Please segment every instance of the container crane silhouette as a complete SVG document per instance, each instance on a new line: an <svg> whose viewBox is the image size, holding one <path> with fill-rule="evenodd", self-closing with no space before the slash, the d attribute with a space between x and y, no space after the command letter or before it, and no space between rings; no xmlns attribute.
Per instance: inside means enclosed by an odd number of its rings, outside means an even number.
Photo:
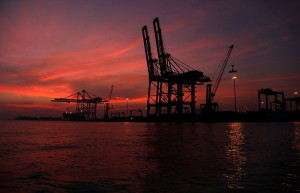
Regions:
<svg viewBox="0 0 300 193"><path fill-rule="evenodd" d="M153 58L147 26L144 26L142 29L144 44L147 66L148 67L149 81L147 105L147 117L154 117L169 116L173 113L180 116L185 112L195 116L196 112L196 85L201 85L212 80L201 72L192 68L183 62L177 59L170 54L166 53L165 49L160 25L158 17L153 20L154 33L157 51L158 55L158 59ZM154 108L154 113L150 110Z"/></svg>
<svg viewBox="0 0 300 193"><path fill-rule="evenodd" d="M104 99L86 91L87 90L83 90L81 91L76 93L72 95L62 98L55 98L50 101L55 102L59 102L76 103L76 112L74 113L68 111L62 115L65 119L80 120L95 120L96 118L97 104L102 104L109 101Z"/></svg>

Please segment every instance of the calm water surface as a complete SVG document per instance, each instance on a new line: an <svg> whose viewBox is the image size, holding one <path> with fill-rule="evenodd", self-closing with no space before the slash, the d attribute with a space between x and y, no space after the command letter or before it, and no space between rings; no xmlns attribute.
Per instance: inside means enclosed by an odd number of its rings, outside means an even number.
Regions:
<svg viewBox="0 0 300 193"><path fill-rule="evenodd" d="M300 123L184 123L180 124L172 123L118 123L84 122L5 121L0 123L0 192L143 192L300 192Z"/></svg>

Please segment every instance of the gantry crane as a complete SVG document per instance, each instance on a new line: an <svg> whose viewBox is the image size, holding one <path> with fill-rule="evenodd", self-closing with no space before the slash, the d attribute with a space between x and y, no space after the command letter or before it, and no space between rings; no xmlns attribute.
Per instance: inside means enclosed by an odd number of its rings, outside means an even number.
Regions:
<svg viewBox="0 0 300 193"><path fill-rule="evenodd" d="M109 110L111 109L110 102L112 96L114 85L112 85L111 88L109 98L107 103L105 103L105 110L104 119L109 119Z"/></svg>
<svg viewBox="0 0 300 193"><path fill-rule="evenodd" d="M76 103L76 111L75 113L69 112L69 111L63 114L64 117L68 119L77 120L95 120L96 118L97 104L102 104L108 101L104 99L86 91L87 90L83 90L80 92L78 92L74 94L67 97L61 98L55 98L50 101L55 102L65 102L69 103L73 102Z"/></svg>
<svg viewBox="0 0 300 193"><path fill-rule="evenodd" d="M183 111L189 108L191 114L196 115L195 102L196 95L195 86L203 84L205 82L209 82L210 78L206 76L201 72L192 68L186 64L172 56L171 54L165 52L165 50L159 20L157 17L153 21L154 31L158 56L158 60L153 57L147 27L146 25L142 28L144 43L147 64L148 68L149 78L148 97L147 104L147 116L153 115L152 116L159 117L163 114L170 115L174 112L179 115L183 114ZM155 108L154 115L150 112L153 107Z"/></svg>
<svg viewBox="0 0 300 193"><path fill-rule="evenodd" d="M212 84L207 84L206 91L206 102L205 104L201 104L201 111L204 112L214 112L218 110L218 103L214 102L213 101L224 73L226 67L232 51L233 49L233 45L229 46L228 50L222 63L222 65L219 73L213 88L212 90L211 86L212 88ZM237 71L233 69L233 64L232 66L232 70L229 71L230 73L237 72Z"/></svg>
<svg viewBox="0 0 300 193"><path fill-rule="evenodd" d="M284 92L276 91L273 90L269 88L265 88L267 89L262 89L258 90L258 101L259 111L263 110L268 110L283 111L285 110L285 100L286 100L284 96ZM262 104L264 103L261 99L261 95L264 96L265 100L265 107L264 109L262 108ZM269 99L270 96L274 96L274 101L270 102ZM278 97L281 97L281 100L278 99ZM274 106L274 110L273 108Z"/></svg>

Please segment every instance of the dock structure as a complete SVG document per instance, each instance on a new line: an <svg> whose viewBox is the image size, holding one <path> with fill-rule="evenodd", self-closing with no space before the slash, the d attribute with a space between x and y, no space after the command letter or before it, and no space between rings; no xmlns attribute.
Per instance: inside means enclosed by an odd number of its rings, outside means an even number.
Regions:
<svg viewBox="0 0 300 193"><path fill-rule="evenodd" d="M274 91L272 89L268 88L264 89L262 89L258 90L258 108L260 112L262 109L278 111L279 110L285 110L285 103L284 92ZM273 95L274 99L275 100L271 101L269 99L270 95L272 97ZM265 100L265 101L262 100L262 96L264 96ZM278 99L282 98L281 99L281 100ZM262 107L264 106L265 108Z"/></svg>
<svg viewBox="0 0 300 193"><path fill-rule="evenodd" d="M286 105L286 110L293 111L300 111L300 97L295 97L291 98L287 98L285 99Z"/></svg>
<svg viewBox="0 0 300 193"><path fill-rule="evenodd" d="M211 81L209 77L204 75L203 72L196 70L174 57L170 54L166 53L162 36L161 26L160 28L159 18L154 18L153 23L154 31L156 43L158 59L153 58L147 26L144 26L142 29L146 59L148 70L149 79L147 105L147 117L153 117L157 118L174 114L179 117L186 113L195 116L196 114L196 85L200 85Z"/></svg>

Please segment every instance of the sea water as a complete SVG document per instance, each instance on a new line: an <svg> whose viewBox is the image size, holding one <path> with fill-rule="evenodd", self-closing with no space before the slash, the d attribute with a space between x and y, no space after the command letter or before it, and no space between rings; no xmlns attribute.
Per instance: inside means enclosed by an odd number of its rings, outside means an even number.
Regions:
<svg viewBox="0 0 300 193"><path fill-rule="evenodd" d="M14 121L1 121L0 126L0 192L107 192L241 192L300 192L300 123L290 123L286 122L276 123L163 123L105 122Z"/></svg>

